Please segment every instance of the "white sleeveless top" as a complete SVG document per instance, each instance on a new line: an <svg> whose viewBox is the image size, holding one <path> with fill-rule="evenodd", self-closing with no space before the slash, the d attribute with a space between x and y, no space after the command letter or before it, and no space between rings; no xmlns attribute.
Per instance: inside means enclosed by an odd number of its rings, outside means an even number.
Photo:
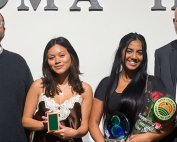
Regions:
<svg viewBox="0 0 177 142"><path fill-rule="evenodd" d="M64 103L60 104L56 103L55 100L54 100L49 97L48 97L43 93L39 96L37 108L34 114L35 115L37 111L38 113L39 107L39 103L43 101L44 103L45 101L45 107L49 109L49 111L52 111L57 113L61 115L59 115L59 120L61 121L66 119L70 114L72 112L69 110L73 108L75 103L77 102L81 104L82 104L83 99L82 99L80 95L77 95L72 97L68 100L65 100Z"/></svg>

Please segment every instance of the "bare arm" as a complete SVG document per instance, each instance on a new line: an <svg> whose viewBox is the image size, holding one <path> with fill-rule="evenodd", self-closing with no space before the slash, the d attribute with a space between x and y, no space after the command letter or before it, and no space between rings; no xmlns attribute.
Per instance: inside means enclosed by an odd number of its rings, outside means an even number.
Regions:
<svg viewBox="0 0 177 142"><path fill-rule="evenodd" d="M90 118L89 125L89 130L92 137L96 142L104 142L104 138L99 128L100 121L102 117L103 111L103 101L101 101L98 99L94 98L93 100L93 104Z"/></svg>
<svg viewBox="0 0 177 142"><path fill-rule="evenodd" d="M25 128L30 130L34 130L37 131L42 130L44 129L43 122L43 121L34 120L33 117L35 111L37 106L38 100L38 98L42 89L41 86L41 82L42 80L41 79L34 81L28 92L26 99L24 111L22 119L22 123L24 127Z"/></svg>
<svg viewBox="0 0 177 142"><path fill-rule="evenodd" d="M160 130L153 132L151 132L143 134L132 135L130 138L129 142L152 142L157 141L161 139L173 131L174 125L175 124L171 123L169 125L165 127Z"/></svg>
<svg viewBox="0 0 177 142"><path fill-rule="evenodd" d="M85 90L84 94L81 96L83 96L82 111L82 118L81 125L77 130L77 135L74 137L82 137L87 134L88 130L88 126L89 122L90 114L92 106L93 94L92 90L90 86L91 85L85 84L83 84L83 86Z"/></svg>

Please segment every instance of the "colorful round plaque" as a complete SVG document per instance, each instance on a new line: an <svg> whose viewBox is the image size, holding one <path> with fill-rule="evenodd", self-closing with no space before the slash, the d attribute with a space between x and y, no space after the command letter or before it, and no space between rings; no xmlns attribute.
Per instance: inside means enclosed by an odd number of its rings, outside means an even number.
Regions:
<svg viewBox="0 0 177 142"><path fill-rule="evenodd" d="M159 100L158 98L154 104L153 109L153 111L155 115L158 119L162 121L166 121L173 117L174 113L175 115L176 109L176 104L174 100L171 98L166 96L164 97L160 97Z"/></svg>
<svg viewBox="0 0 177 142"><path fill-rule="evenodd" d="M126 116L122 113L118 112L116 112L111 115L106 123L106 128L107 128L105 132L105 133L107 137L107 138L118 139L118 140L126 138L127 135L128 137L130 129L130 125L129 121Z"/></svg>

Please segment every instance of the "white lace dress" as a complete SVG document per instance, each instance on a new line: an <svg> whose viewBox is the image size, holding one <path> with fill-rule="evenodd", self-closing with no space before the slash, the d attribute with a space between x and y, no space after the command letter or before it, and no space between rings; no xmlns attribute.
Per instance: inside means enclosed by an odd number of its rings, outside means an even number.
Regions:
<svg viewBox="0 0 177 142"><path fill-rule="evenodd" d="M42 93L39 98L37 108L35 112L34 117L37 120L42 121L42 116L45 116L45 112L48 111L58 112L59 114L59 120L61 124L67 127L70 127L74 129L78 129L80 127L81 123L81 117L82 119L81 110L81 106L83 99L79 96L81 95L77 95L73 97L72 97L68 100L66 100L63 104L59 104L54 101L54 100ZM33 142L82 142L82 139L80 138L74 138L67 140L63 140L51 134L48 134L46 129L42 131L36 131L34 135Z"/></svg>

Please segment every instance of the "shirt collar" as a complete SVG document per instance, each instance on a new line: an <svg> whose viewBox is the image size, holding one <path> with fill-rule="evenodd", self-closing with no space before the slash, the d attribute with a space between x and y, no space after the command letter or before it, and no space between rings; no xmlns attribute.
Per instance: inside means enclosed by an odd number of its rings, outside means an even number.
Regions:
<svg viewBox="0 0 177 142"><path fill-rule="evenodd" d="M3 51L3 47L1 46L0 46L0 53L1 55Z"/></svg>

